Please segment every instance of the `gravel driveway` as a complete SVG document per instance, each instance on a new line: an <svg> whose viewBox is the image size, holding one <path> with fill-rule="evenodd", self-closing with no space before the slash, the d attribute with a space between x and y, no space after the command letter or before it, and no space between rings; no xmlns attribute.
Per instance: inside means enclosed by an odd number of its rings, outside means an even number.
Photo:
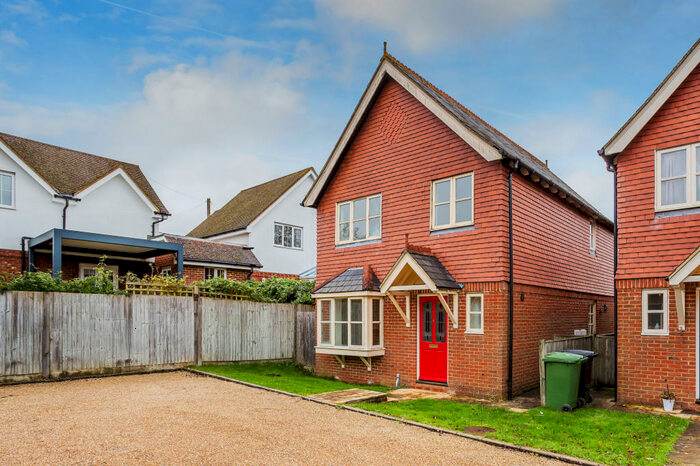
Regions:
<svg viewBox="0 0 700 466"><path fill-rule="evenodd" d="M550 464L555 462L536 456L502 449L488 445L281 395L183 372L124 376L50 383L0 387L0 457L3 463L202 463L224 463L400 464Z"/></svg>

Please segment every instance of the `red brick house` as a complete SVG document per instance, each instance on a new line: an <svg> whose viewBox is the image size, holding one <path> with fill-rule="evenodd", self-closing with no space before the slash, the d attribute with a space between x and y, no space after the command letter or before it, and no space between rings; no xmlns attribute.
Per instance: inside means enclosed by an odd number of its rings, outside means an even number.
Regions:
<svg viewBox="0 0 700 466"><path fill-rule="evenodd" d="M660 395L667 382L682 408L698 410L697 400L700 396L700 382L698 378L698 283L700 279L700 253L700 162L700 39L635 113L599 152L616 176L617 260L615 279L617 299L618 371L618 401L625 403L640 403L660 405Z"/></svg>
<svg viewBox="0 0 700 466"><path fill-rule="evenodd" d="M165 234L160 239L166 243L180 244L183 248L183 278L187 284L212 278L219 277L237 281L241 281L253 278L256 273L262 266L251 248L243 246L187 237ZM176 257L172 255L165 255L157 258L155 264L157 273L169 275L176 272Z"/></svg>
<svg viewBox="0 0 700 466"><path fill-rule="evenodd" d="M407 385L498 398L508 397L538 386L538 339L571 334L577 329L612 332L613 258L613 224L550 171L543 163L393 57L385 54L331 155L303 203L317 209L317 324L316 371L348 381Z"/></svg>

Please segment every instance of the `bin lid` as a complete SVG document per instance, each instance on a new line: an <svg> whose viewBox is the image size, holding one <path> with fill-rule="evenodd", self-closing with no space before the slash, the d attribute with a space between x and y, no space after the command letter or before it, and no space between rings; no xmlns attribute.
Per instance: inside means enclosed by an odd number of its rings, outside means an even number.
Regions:
<svg viewBox="0 0 700 466"><path fill-rule="evenodd" d="M586 356L564 352L553 352L546 355L543 359L544 362L552 362L568 364L578 364L582 362L587 359Z"/></svg>
<svg viewBox="0 0 700 466"><path fill-rule="evenodd" d="M562 351L566 353L576 354L587 357L587 358L592 359L600 355L596 352L587 350L577 349L568 349Z"/></svg>

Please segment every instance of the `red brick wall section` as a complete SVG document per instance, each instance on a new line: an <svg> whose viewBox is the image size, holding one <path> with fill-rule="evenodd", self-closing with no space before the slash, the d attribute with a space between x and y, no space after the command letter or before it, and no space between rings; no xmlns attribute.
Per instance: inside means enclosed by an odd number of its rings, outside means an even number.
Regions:
<svg viewBox="0 0 700 466"><path fill-rule="evenodd" d="M21 273L21 251L17 250L0 249L0 274L5 273L12 274Z"/></svg>
<svg viewBox="0 0 700 466"><path fill-rule="evenodd" d="M514 352L513 389L515 394L539 387L539 340L550 339L557 335L573 335L575 329L588 329L588 319L589 305L594 302L600 310L607 303L608 313L612 317L613 297L580 293L569 291L525 285L516 285L514 296ZM603 332L598 327L598 333L607 333L610 319L603 321Z"/></svg>
<svg viewBox="0 0 700 466"><path fill-rule="evenodd" d="M406 232L412 244L429 247L460 282L486 282L507 280L507 189L505 168L499 163L486 161L397 83L389 79L381 91L320 201L317 212L317 282L322 283L349 267L370 264L380 279L386 274L404 247ZM430 181L474 170L475 174L475 227L471 230L430 236ZM335 203L382 192L382 237L380 243L340 248L335 247ZM388 138L382 133L381 122L393 103L404 113L405 122L400 133Z"/></svg>
<svg viewBox="0 0 700 466"><path fill-rule="evenodd" d="M265 279L274 277L281 278L300 279L299 274L284 274L272 272L255 271L250 278L256 281L262 281Z"/></svg>
<svg viewBox="0 0 700 466"><path fill-rule="evenodd" d="M611 296L614 288L613 265L613 234L611 230L599 224L595 224L596 238L595 252L590 251L590 218L576 210L563 201L547 193L539 186L521 176L514 176L513 183L514 261L516 283L527 284Z"/></svg>
<svg viewBox="0 0 700 466"><path fill-rule="evenodd" d="M503 399L507 393L508 282L470 283L459 295L459 328L448 325L448 391L471 396ZM515 288L513 383L514 395L537 387L539 383L539 341L558 335L572 335L575 329L587 328L588 303L596 300L600 306L605 303L612 309L612 298L525 285ZM384 340L386 351L384 356L372 359L372 372L358 358L346 357L346 369L341 368L332 355L316 354L316 370L320 375L335 376L354 383L375 383L392 386L395 382L396 374L400 373L400 383L411 387L434 388L417 382L417 294L411 296L411 327L407 328L404 321L387 298L384 302ZM484 335L466 334L466 297L467 293L484 293ZM519 301L522 293L524 300ZM404 305L403 297L399 302Z"/></svg>
<svg viewBox="0 0 700 466"><path fill-rule="evenodd" d="M669 288L669 336L657 336L641 335L642 327L642 290L652 288L667 288L668 284L665 279L643 279L621 280L617 282L619 314L618 321L618 398L620 402L631 404L645 404L661 407L660 396L667 380L671 391L676 395L676 403L683 409L700 411L700 406L695 404L696 394L696 378L697 374L695 345L697 326L696 301L697 284L688 284L686 290L685 332L678 331L678 321L673 290Z"/></svg>
<svg viewBox="0 0 700 466"><path fill-rule="evenodd" d="M655 218L655 150L670 148L687 144L700 142L700 65L689 76L617 158L618 179L619 263L617 278L622 279L654 277L665 277L695 249L700 245L700 213L663 218Z"/></svg>

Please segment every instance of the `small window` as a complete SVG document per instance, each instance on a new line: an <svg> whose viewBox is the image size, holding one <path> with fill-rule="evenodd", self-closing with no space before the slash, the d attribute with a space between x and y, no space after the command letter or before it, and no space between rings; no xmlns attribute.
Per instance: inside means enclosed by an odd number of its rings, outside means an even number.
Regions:
<svg viewBox="0 0 700 466"><path fill-rule="evenodd" d="M591 220L589 223L589 248L591 252L595 252L596 246L596 225L595 221Z"/></svg>
<svg viewBox="0 0 700 466"><path fill-rule="evenodd" d="M479 294L469 294L466 296L467 302L467 328L466 333L483 334L483 295Z"/></svg>
<svg viewBox="0 0 700 466"><path fill-rule="evenodd" d="M214 278L227 278L227 273L226 269L222 268L216 268L209 267L205 268L205 280L208 280Z"/></svg>
<svg viewBox="0 0 700 466"><path fill-rule="evenodd" d="M656 209L660 211L700 206L700 144L692 144L688 145L656 151Z"/></svg>
<svg viewBox="0 0 700 466"><path fill-rule="evenodd" d="M597 303L593 302L589 304L588 317L588 335L594 335L596 332L596 304Z"/></svg>
<svg viewBox="0 0 700 466"><path fill-rule="evenodd" d="M0 172L0 207L11 208L15 207L14 198L14 174L7 172Z"/></svg>
<svg viewBox="0 0 700 466"><path fill-rule="evenodd" d="M474 223L473 189L473 172L431 182L431 229L442 229L470 225Z"/></svg>
<svg viewBox="0 0 700 466"><path fill-rule="evenodd" d="M166 276L170 276L172 273L171 267L163 267L161 270L161 275Z"/></svg>
<svg viewBox="0 0 700 466"><path fill-rule="evenodd" d="M279 224L275 223L274 226L274 245L276 246L295 249L302 249L302 228L297 226Z"/></svg>
<svg viewBox="0 0 700 466"><path fill-rule="evenodd" d="M375 195L337 204L336 209L336 242L340 244L354 242L376 239L381 238L381 195Z"/></svg>
<svg viewBox="0 0 700 466"><path fill-rule="evenodd" d="M90 264L81 263L79 266L79 278L82 279L89 277L96 276L97 272L97 264ZM107 273L111 275L113 282L114 289L118 288L118 266L114 265L104 265L103 268Z"/></svg>
<svg viewBox="0 0 700 466"><path fill-rule="evenodd" d="M668 335L668 289L660 289L658 290L643 290L642 295L642 335Z"/></svg>

